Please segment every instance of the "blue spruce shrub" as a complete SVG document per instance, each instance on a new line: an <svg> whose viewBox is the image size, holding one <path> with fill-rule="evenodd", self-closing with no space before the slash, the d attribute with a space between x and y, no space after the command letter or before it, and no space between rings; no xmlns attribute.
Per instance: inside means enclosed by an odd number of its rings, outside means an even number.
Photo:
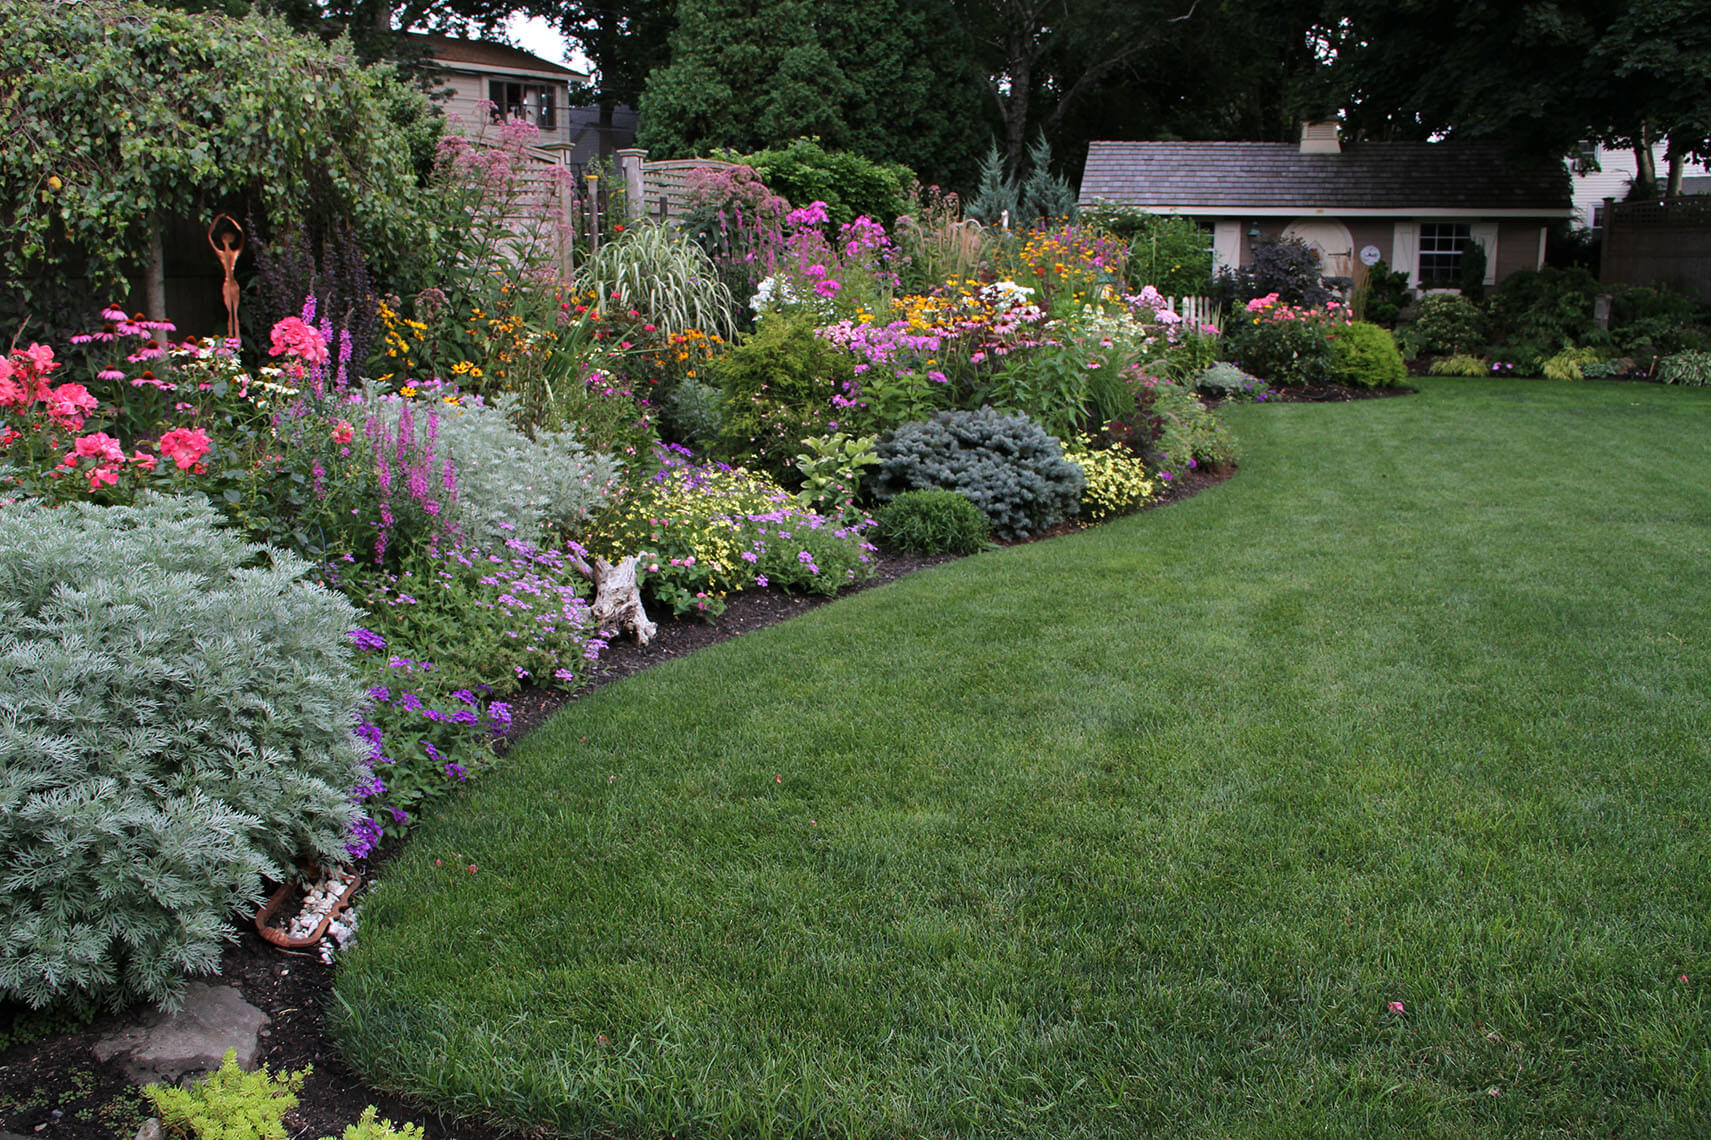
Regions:
<svg viewBox="0 0 1711 1140"><path fill-rule="evenodd" d="M1078 511L1085 480L1080 467L1064 458L1060 443L1025 415L1002 413L989 407L976 411L942 411L925 421L902 425L880 439L877 448L881 463L871 489L883 501L906 491L940 487L963 494L990 520L995 536L1003 540L1022 539L1046 530Z"/></svg>
<svg viewBox="0 0 1711 1140"><path fill-rule="evenodd" d="M306 857L337 861L354 812L350 796L360 751L351 729L361 692L346 638L356 613L344 599L303 578L310 566L292 555L243 542L203 499L149 497L134 507L8 505L0 510L0 997L40 1008L68 999L176 1004L188 973L212 972L235 910L255 907L264 877L285 878Z"/></svg>

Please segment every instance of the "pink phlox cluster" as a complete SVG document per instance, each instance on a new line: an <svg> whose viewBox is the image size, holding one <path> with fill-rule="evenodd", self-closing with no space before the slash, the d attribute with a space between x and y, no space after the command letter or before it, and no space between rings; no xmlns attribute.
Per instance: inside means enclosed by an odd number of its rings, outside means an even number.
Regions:
<svg viewBox="0 0 1711 1140"><path fill-rule="evenodd" d="M829 221L829 215L825 201L817 200L804 207L790 211L786 217L786 224L793 228L800 229L808 227L826 225Z"/></svg>
<svg viewBox="0 0 1711 1140"><path fill-rule="evenodd" d="M271 356L291 355L310 365L325 364L329 358L328 346L321 332L302 318L288 316L276 323L271 331L271 341L269 352Z"/></svg>

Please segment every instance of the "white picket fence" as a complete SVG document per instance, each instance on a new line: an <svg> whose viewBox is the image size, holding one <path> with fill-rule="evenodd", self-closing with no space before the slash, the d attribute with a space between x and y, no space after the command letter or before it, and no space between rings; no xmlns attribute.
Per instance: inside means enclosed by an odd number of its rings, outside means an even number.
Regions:
<svg viewBox="0 0 1711 1140"><path fill-rule="evenodd" d="M1203 296L1167 297L1169 308L1185 321L1197 325L1217 325L1219 315L1219 304L1214 298Z"/></svg>

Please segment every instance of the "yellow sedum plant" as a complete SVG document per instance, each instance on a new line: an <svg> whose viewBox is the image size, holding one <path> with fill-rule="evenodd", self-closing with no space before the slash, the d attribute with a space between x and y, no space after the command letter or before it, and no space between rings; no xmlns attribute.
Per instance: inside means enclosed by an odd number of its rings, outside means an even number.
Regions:
<svg viewBox="0 0 1711 1140"><path fill-rule="evenodd" d="M239 1069L235 1050L228 1049L219 1069L189 1086L149 1085L143 1090L160 1119L164 1134L183 1140L286 1140L288 1134L282 1118L299 1103L298 1095L313 1066L294 1073L270 1074L265 1065L250 1073ZM357 1123L346 1126L339 1140L425 1140L422 1126L411 1124L395 1125L389 1120L377 1118L377 1109L368 1105Z"/></svg>
<svg viewBox="0 0 1711 1140"><path fill-rule="evenodd" d="M295 1073L270 1074L265 1065L250 1073L239 1069L235 1050L228 1050L219 1069L188 1087L149 1085L143 1090L160 1119L166 1135L184 1140L286 1140L287 1132L282 1122L284 1115L298 1104L298 1094L311 1067Z"/></svg>
<svg viewBox="0 0 1711 1140"><path fill-rule="evenodd" d="M395 1125L389 1120L384 1119L376 1120L377 1110L373 1105L367 1107L357 1123L346 1127L340 1140L424 1140L423 1126L411 1124ZM333 1140L329 1136L321 1140Z"/></svg>

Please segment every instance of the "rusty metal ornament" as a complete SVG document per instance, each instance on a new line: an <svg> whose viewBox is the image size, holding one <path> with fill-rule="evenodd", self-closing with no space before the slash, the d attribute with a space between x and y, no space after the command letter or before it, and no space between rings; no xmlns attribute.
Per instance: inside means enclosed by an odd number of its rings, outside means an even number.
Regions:
<svg viewBox="0 0 1711 1140"><path fill-rule="evenodd" d="M207 232L208 241L224 270L222 297L228 314L226 338L235 344L239 338L238 313L239 291L234 272L238 258L244 247L244 231L229 215L222 213L215 217Z"/></svg>

